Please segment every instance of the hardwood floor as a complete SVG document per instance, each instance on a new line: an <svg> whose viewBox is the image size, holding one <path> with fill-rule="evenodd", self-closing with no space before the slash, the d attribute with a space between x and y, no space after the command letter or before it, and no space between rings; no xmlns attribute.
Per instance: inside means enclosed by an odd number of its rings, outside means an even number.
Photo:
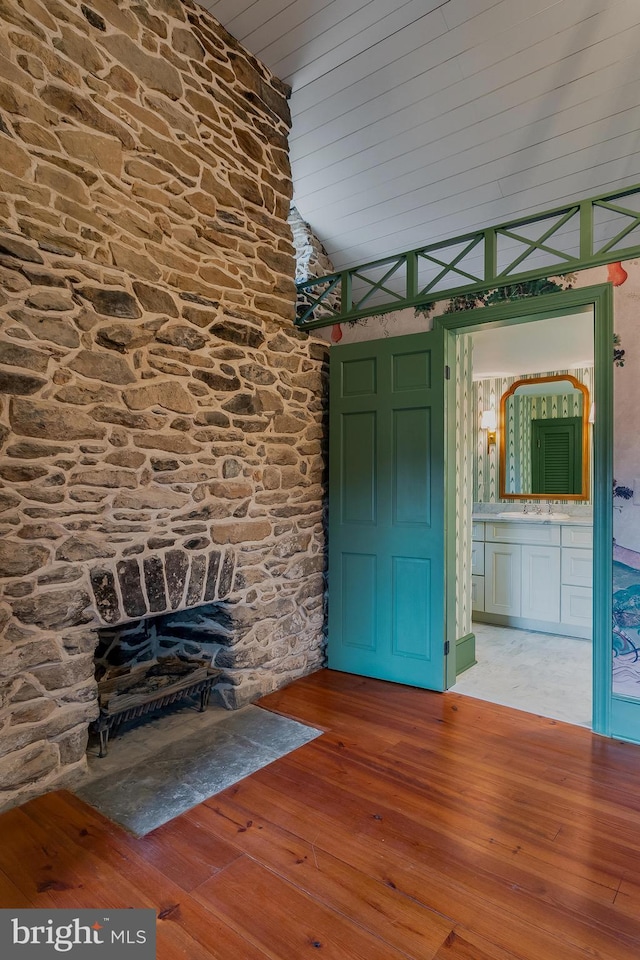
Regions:
<svg viewBox="0 0 640 960"><path fill-rule="evenodd" d="M154 907L158 912L158 960L297 960L311 955L343 960L636 960L640 954L640 747L601 739L582 729L453 694L442 695L324 670L262 700L262 706L323 728L327 733L143 838L135 839L66 792L50 794L0 816L0 907Z"/></svg>

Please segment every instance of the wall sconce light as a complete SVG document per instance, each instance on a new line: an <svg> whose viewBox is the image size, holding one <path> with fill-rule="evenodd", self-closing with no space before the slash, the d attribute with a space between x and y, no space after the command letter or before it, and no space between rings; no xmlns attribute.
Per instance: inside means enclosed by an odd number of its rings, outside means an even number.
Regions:
<svg viewBox="0 0 640 960"><path fill-rule="evenodd" d="M592 402L590 409L588 421L591 425L595 423L595 402Z"/></svg>
<svg viewBox="0 0 640 960"><path fill-rule="evenodd" d="M483 411L481 415L481 429L487 430L487 446L496 445L496 439L497 421L495 409L491 408L490 409Z"/></svg>

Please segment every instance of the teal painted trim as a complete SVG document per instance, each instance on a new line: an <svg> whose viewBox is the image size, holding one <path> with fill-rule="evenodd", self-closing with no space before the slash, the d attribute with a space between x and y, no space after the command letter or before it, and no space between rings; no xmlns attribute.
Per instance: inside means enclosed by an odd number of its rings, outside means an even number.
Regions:
<svg viewBox="0 0 640 960"><path fill-rule="evenodd" d="M603 194L526 217L380 259L324 277L310 279L298 284L299 302L297 324L307 330L418 306L458 296L482 292L492 288L579 270L640 256L640 244L612 250L640 224L639 212L612 201L640 194L640 183L612 194ZM623 213L630 221L612 238L596 250L593 227L595 209ZM506 267L498 270L498 238L516 236L529 246ZM574 221L579 234L579 255L549 244L555 233ZM403 271L399 292L388 290L379 279L362 276L368 271L391 266L395 268L387 277ZM560 263L527 270L516 270L529 256L540 252L551 253L560 259ZM421 291L416 274L420 258L443 268ZM557 218L538 240L530 240L517 233L518 229L552 218ZM466 254L477 247L482 265L481 276L475 276L459 265ZM340 313L325 306L340 279L342 286L342 301ZM359 298L360 307L353 305L351 291L354 276L370 285ZM381 291L389 294L389 300L375 305L365 305L373 294ZM447 274L451 275L452 285L439 289L433 289ZM466 252L448 255L446 251L461 244L466 244ZM328 315L314 320L314 312L318 306L330 311ZM327 288L315 296L313 288L327 283ZM459 283L464 276L469 282Z"/></svg>
<svg viewBox="0 0 640 960"><path fill-rule="evenodd" d="M413 252L406 253L406 298L411 300L418 298L418 271L417 254Z"/></svg>
<svg viewBox="0 0 640 960"><path fill-rule="evenodd" d="M596 418L593 448L594 475L593 624L593 732L611 735L611 700L612 646L611 642L613 537L612 498L613 464L613 287L607 283L486 307L434 317L434 325L451 332L470 332L482 326L501 326L566 315L582 307L594 306L594 349ZM447 584L455 584L455 525L448 522L446 530ZM452 380L456 378L455 353L446 352L452 372ZM448 423L447 444L455 443L455 429L452 436ZM452 496L447 496L446 517L450 517ZM447 491L456 490L449 478ZM636 707L640 718L640 701Z"/></svg>
<svg viewBox="0 0 640 960"><path fill-rule="evenodd" d="M456 678L469 669L477 663L475 652L475 633L470 633L456 640Z"/></svg>
<svg viewBox="0 0 640 960"><path fill-rule="evenodd" d="M498 252L498 237L495 229L491 228L485 232L485 238L484 253L485 255L484 276L487 277L495 276L497 272Z"/></svg>
<svg viewBox="0 0 640 960"><path fill-rule="evenodd" d="M611 296L612 286L607 283L577 289L570 289L528 298L501 303L494 306L485 306L434 317L434 324L455 332L471 332L480 326L495 327L513 325L575 313L577 308L592 306L602 297ZM613 344L611 340L611 366L613 366Z"/></svg>
<svg viewBox="0 0 640 960"><path fill-rule="evenodd" d="M610 724L610 737L634 743L640 743L640 712L637 699L614 696L611 699Z"/></svg>
<svg viewBox="0 0 640 960"><path fill-rule="evenodd" d="M582 260L589 260L593 246L593 204L587 200L581 202L581 221L580 244L579 258Z"/></svg>
<svg viewBox="0 0 640 960"><path fill-rule="evenodd" d="M345 271L341 276L341 304L342 312L346 311L348 312L353 310L352 297L352 276L351 272Z"/></svg>
<svg viewBox="0 0 640 960"><path fill-rule="evenodd" d="M593 560L593 702L592 725L594 732L612 736L611 716L612 698L612 610L613 588L613 514L612 497L613 475L613 287L609 284L602 286L594 301L595 321L595 364L594 389L596 409L593 438L593 473L594 495Z"/></svg>
<svg viewBox="0 0 640 960"><path fill-rule="evenodd" d="M445 330L444 337L445 364L450 369L450 379L445 381L445 501L444 505L445 519L444 543L445 551L445 585L457 583L457 505L454 496L449 496L449 491L456 491L456 459L455 455L457 426L456 417L456 338L454 332ZM445 636L449 643L449 654L445 659L445 690L454 685L457 673L456 601L455 590L445 587Z"/></svg>

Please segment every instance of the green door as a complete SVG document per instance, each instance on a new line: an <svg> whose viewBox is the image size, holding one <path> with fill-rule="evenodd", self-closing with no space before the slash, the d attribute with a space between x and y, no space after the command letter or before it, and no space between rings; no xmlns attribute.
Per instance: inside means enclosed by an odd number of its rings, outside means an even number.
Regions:
<svg viewBox="0 0 640 960"><path fill-rule="evenodd" d="M444 359L443 330L335 347L331 348L329 575L329 621L328 658L329 668L437 690L444 689L444 612L445 608L444 549Z"/></svg>

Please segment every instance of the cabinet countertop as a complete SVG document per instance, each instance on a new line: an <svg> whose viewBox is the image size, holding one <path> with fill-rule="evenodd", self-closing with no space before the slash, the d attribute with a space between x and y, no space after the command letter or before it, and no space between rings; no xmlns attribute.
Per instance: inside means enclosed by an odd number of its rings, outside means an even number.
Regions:
<svg viewBox="0 0 640 960"><path fill-rule="evenodd" d="M593 526L593 518L577 517L569 517L565 519L557 519L544 514L527 513L526 517L514 513L513 516L509 517L491 513L474 513L472 516L472 522L509 523L536 523L555 524L565 526L573 525L588 526Z"/></svg>

